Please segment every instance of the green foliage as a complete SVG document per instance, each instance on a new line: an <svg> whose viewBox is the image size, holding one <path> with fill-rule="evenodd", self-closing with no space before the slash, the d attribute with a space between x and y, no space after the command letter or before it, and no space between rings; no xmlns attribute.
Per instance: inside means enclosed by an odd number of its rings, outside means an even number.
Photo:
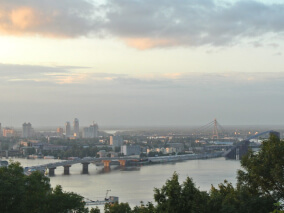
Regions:
<svg viewBox="0 0 284 213"><path fill-rule="evenodd" d="M145 206L143 202L142 201L140 206L135 206L133 210L132 209L132 213L153 213L155 212L155 208L153 204L150 202L148 202Z"/></svg>
<svg viewBox="0 0 284 213"><path fill-rule="evenodd" d="M23 170L19 163L12 163L7 167L1 167L0 170L0 205L1 213L19 213L17 212L26 213L48 213L53 212L60 213L75 212L80 213L89 212L84 206L83 198L75 193L63 192L61 186L57 186L54 190L50 187L49 179L39 172L34 172L28 176L24 175Z"/></svg>
<svg viewBox="0 0 284 213"><path fill-rule="evenodd" d="M202 192L197 188L196 188L194 183L193 183L192 179L188 178L184 181L182 185L179 184L178 179L178 174L174 173L171 179L167 180L166 184L160 189L155 188L154 191L155 191L154 198L157 203L156 212L162 212L167 213L176 212L183 213L200 212L198 213L206 212L208 199L209 199L207 192Z"/></svg>
<svg viewBox="0 0 284 213"><path fill-rule="evenodd" d="M62 191L62 187L58 185L52 190L52 194L49 194L48 201L49 204L52 205L51 208L54 212L63 213L68 213L72 211L79 213L84 213L89 211L85 208L85 204L83 201L83 197L75 193L71 192L64 192Z"/></svg>
<svg viewBox="0 0 284 213"><path fill-rule="evenodd" d="M279 210L281 209L281 205L280 202L275 203L274 205L276 209L275 208L273 212L270 213L284 213L284 211L283 210Z"/></svg>
<svg viewBox="0 0 284 213"><path fill-rule="evenodd" d="M249 191L246 187L241 187L234 188L231 183L224 181L224 184L219 184L218 189L212 186L210 193L210 199L209 204L210 208L210 212L215 213L252 213L256 212L261 213L266 213L273 210L273 204L274 200L269 197L252 194Z"/></svg>
<svg viewBox="0 0 284 213"><path fill-rule="evenodd" d="M96 206L96 208L91 208L90 213L100 213L100 209Z"/></svg>
<svg viewBox="0 0 284 213"><path fill-rule="evenodd" d="M5 167L1 167L0 170L0 206L1 212L9 212L11 213L22 212L22 209L25 208L25 204L23 201L23 197L26 195L25 190L25 181L23 173L23 168L19 166L19 163L11 163L7 168Z"/></svg>
<svg viewBox="0 0 284 213"><path fill-rule="evenodd" d="M284 198L284 168L283 170L284 162L284 141L280 141L275 135L271 135L270 139L263 142L261 149L257 153L249 152L248 155L244 156L241 161L241 164L244 170L238 170L238 186L245 186L249 189L252 194L262 194L273 198L278 201Z"/></svg>
<svg viewBox="0 0 284 213"><path fill-rule="evenodd" d="M119 203L121 204L116 203L112 204L108 203L106 203L104 208L105 212L106 213L130 213L132 212L130 207L128 203Z"/></svg>

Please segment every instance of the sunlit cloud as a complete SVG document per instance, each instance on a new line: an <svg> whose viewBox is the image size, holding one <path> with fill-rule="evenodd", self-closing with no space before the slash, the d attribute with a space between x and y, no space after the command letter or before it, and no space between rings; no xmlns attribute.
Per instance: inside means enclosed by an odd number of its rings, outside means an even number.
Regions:
<svg viewBox="0 0 284 213"><path fill-rule="evenodd" d="M47 37L70 38L87 35L92 32L96 31L95 29L97 22L95 22L95 16L96 10L94 4L87 0L62 0L58 1L54 0L40 0L42 1L32 0L21 1L13 0L6 1L4 0L0 0L0 31L2 34L19 36L26 35L32 36L35 35L39 35Z"/></svg>
<svg viewBox="0 0 284 213"><path fill-rule="evenodd" d="M167 73L163 75L167 78L174 79L178 79L182 77L184 75L181 73Z"/></svg>
<svg viewBox="0 0 284 213"><path fill-rule="evenodd" d="M0 64L0 71L1 73L0 80L4 81L15 82L32 82L30 81L39 82L49 82L53 84L66 84L79 83L84 81L88 77L83 71L79 72L73 71L76 69L86 69L83 67L56 67L40 66L26 65L4 64Z"/></svg>
<svg viewBox="0 0 284 213"><path fill-rule="evenodd" d="M128 38L130 39L125 39L126 44L130 46L140 50L144 50L153 48L158 47L162 47L175 46L176 42L168 39L164 39L146 38Z"/></svg>
<svg viewBox="0 0 284 213"><path fill-rule="evenodd" d="M78 73L76 74L71 74L64 76L66 75L62 76L57 76L54 80L56 83L61 84L73 84L80 83L84 81L88 78L88 75L83 73L84 74L80 74Z"/></svg>
<svg viewBox="0 0 284 213"><path fill-rule="evenodd" d="M101 73L94 71L90 71L93 69L86 67L56 67L40 66L24 65L4 64L0 64L0 70L1 74L0 78L0 82L44 82L61 85L67 84L72 85L81 84L90 85L94 84L99 85L103 85L110 82L120 85L133 85L131 86L139 85L163 87L170 86L186 87L193 84L196 85L207 83L217 85L228 84L228 85L232 84L241 85L255 83L268 83L279 82L284 79L284 73L279 72L261 73L225 72L227 73L208 73L190 72L184 73L180 72L164 73L155 73L149 74L139 73L127 74L105 73Z"/></svg>

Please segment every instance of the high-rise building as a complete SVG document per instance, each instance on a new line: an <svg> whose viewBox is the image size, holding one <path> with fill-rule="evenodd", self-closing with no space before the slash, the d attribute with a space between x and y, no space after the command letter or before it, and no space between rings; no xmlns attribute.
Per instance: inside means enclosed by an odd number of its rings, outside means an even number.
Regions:
<svg viewBox="0 0 284 213"><path fill-rule="evenodd" d="M75 137L79 137L79 121L76 117L73 122L74 136Z"/></svg>
<svg viewBox="0 0 284 213"><path fill-rule="evenodd" d="M2 135L2 127L0 122L0 138Z"/></svg>
<svg viewBox="0 0 284 213"><path fill-rule="evenodd" d="M24 123L22 126L22 137L24 138L28 138L32 137L33 130L32 127L31 123Z"/></svg>
<svg viewBox="0 0 284 213"><path fill-rule="evenodd" d="M15 136L15 130L11 128L3 128L3 137L11 137Z"/></svg>
<svg viewBox="0 0 284 213"><path fill-rule="evenodd" d="M123 144L123 138L120 136L110 136L110 145L116 147L121 147Z"/></svg>
<svg viewBox="0 0 284 213"><path fill-rule="evenodd" d="M71 135L71 127L70 122L66 122L65 125L65 133L66 137L70 137Z"/></svg>
<svg viewBox="0 0 284 213"><path fill-rule="evenodd" d="M121 147L121 153L127 156L130 155L140 155L141 151L141 147L138 145L124 145L122 146Z"/></svg>
<svg viewBox="0 0 284 213"><path fill-rule="evenodd" d="M62 137L63 135L63 128L59 127L58 127L56 131L57 132L57 136Z"/></svg>
<svg viewBox="0 0 284 213"><path fill-rule="evenodd" d="M94 125L91 125L88 127L83 128L83 138L97 138L98 136L98 125L94 123L92 124Z"/></svg>

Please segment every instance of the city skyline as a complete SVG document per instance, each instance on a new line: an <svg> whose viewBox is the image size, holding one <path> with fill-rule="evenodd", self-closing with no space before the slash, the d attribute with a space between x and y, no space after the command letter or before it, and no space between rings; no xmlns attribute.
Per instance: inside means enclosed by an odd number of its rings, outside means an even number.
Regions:
<svg viewBox="0 0 284 213"><path fill-rule="evenodd" d="M215 118L225 125L282 125L284 118L281 112L284 104L283 40L284 22L284 3L279 0L230 0L218 1L208 0L204 1L188 0L178 1L158 0L154 2L149 0L134 1L128 0L84 0L68 1L45 0L9 1L0 0L0 78L1 102L0 119L3 126L19 126L27 120L35 126L57 126L70 118L79 117L83 126L88 126L94 119L102 126L179 126L202 125Z"/></svg>

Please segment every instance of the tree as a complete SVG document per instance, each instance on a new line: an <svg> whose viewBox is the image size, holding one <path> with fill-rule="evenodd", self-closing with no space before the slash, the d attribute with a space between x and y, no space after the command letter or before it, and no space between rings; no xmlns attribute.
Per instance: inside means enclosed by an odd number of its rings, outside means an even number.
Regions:
<svg viewBox="0 0 284 213"><path fill-rule="evenodd" d="M83 197L75 193L71 192L63 192L61 186L57 185L52 191L48 198L48 209L47 213L52 211L58 213L68 213L74 211L72 212L81 213L86 213L89 211L88 210L85 206L85 202L83 202Z"/></svg>
<svg viewBox="0 0 284 213"><path fill-rule="evenodd" d="M247 155L243 157L241 161L241 165L244 170L238 170L238 184L241 188L241 186L245 186L249 189L251 194L260 194L264 195L269 196L277 201L281 200L281 198L283 202L284 196L284 141L280 141L280 139L276 136L271 134L269 140L264 141L259 152L254 152L250 151Z"/></svg>
<svg viewBox="0 0 284 213"><path fill-rule="evenodd" d="M100 209L96 206L96 208L91 208L90 213L100 213Z"/></svg>
<svg viewBox="0 0 284 213"><path fill-rule="evenodd" d="M174 173L171 179L167 180L165 185L160 189L154 188L154 198L157 203L156 212L160 213L170 213L174 212L185 213L197 212L199 213L206 212L208 200L209 198L207 192L202 192L196 187L191 178L187 177L181 186L178 180L178 174Z"/></svg>
<svg viewBox="0 0 284 213"><path fill-rule="evenodd" d="M274 210L273 206L274 200L269 197L265 196L261 196L257 194L251 194L246 187L238 187L234 188L232 184L226 181L220 184L219 183L218 188L212 186L210 192L210 198L209 205L211 213L252 213L256 212L261 213L266 213Z"/></svg>
<svg viewBox="0 0 284 213"><path fill-rule="evenodd" d="M104 208L105 212L106 213L131 213L131 209L128 203L119 203L121 204L116 203L112 204L108 203L106 203Z"/></svg>
<svg viewBox="0 0 284 213"><path fill-rule="evenodd" d="M71 212L84 213L89 211L85 206L83 199L80 195L70 192L63 192L61 186L57 186L53 190L50 185L49 178L46 177L41 173L37 171L33 172L28 176L24 175L23 169L18 162L14 163L13 162L7 167L0 167L0 181L1 185L0 190L0 206L1 212L8 213L20 212L23 213L39 213L37 212L46 213L54 212L59 213Z"/></svg>
<svg viewBox="0 0 284 213"><path fill-rule="evenodd" d="M48 207L47 202L48 204L47 198L52 192L48 177L43 176L40 172L32 172L29 176L25 176L23 177L24 181L24 192L23 201L25 205L25 209L29 211L27 212L34 213L41 212L45 212L45 209Z"/></svg>
<svg viewBox="0 0 284 213"><path fill-rule="evenodd" d="M12 163L7 167L1 167L0 170L0 181L1 185L0 190L0 206L1 212L5 212L10 213L23 212L24 206L23 197L25 194L25 183L24 179L23 168L21 168L19 163Z"/></svg>
<svg viewBox="0 0 284 213"><path fill-rule="evenodd" d="M153 213L155 212L155 208L153 204L150 202L148 202L145 206L143 202L141 202L140 206L135 206L133 210L132 209L132 213Z"/></svg>

